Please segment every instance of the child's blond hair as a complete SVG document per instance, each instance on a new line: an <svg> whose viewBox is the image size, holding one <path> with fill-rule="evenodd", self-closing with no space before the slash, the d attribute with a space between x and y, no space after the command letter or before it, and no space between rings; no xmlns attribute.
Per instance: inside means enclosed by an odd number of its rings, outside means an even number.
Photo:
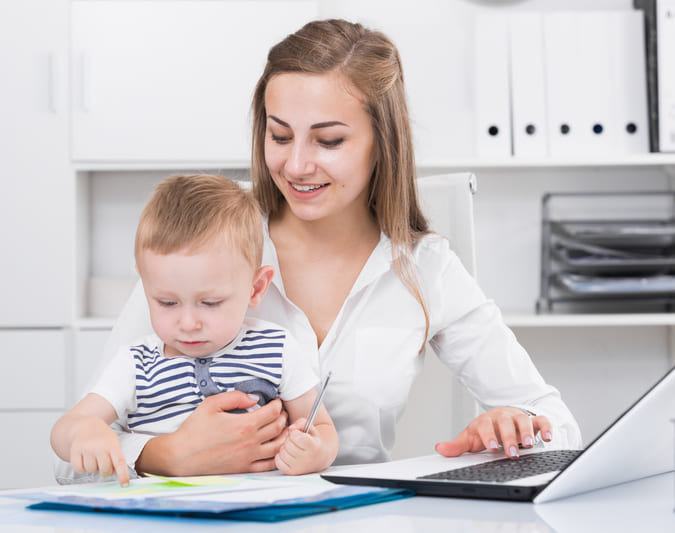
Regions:
<svg viewBox="0 0 675 533"><path fill-rule="evenodd" d="M263 237L261 212L256 201L250 193L244 190L233 180L221 176L205 174L174 175L165 179L158 185L140 217L135 240L135 256L137 264L142 251L149 250L163 255L181 251L196 252L206 245L214 243L217 239L238 249L255 270L260 267L262 260Z"/></svg>

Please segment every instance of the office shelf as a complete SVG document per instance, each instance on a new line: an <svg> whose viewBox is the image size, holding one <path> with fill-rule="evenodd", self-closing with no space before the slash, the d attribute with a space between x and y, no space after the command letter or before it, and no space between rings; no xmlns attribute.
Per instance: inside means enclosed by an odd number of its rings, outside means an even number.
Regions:
<svg viewBox="0 0 675 533"><path fill-rule="evenodd" d="M493 170L524 169L528 168L537 169L563 169L586 168L636 168L663 167L667 169L675 166L675 153L646 153L620 156L554 158L517 158L513 157L489 159L485 158L452 158L433 160L423 160L418 162L421 169L434 169L439 168L457 170Z"/></svg>
<svg viewBox="0 0 675 533"><path fill-rule="evenodd" d="M615 314L545 314L507 313L503 316L508 326L514 328L540 328L563 327L640 327L675 326L675 313L637 313Z"/></svg>

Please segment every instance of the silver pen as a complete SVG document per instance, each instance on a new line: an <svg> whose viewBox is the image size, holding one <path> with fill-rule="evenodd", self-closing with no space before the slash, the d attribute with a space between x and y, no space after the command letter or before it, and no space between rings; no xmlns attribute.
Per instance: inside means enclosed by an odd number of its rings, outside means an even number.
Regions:
<svg viewBox="0 0 675 533"><path fill-rule="evenodd" d="M311 427L318 412L320 406L332 373L333 372L329 371L326 376L310 413L308 417L303 431L307 433Z"/></svg>

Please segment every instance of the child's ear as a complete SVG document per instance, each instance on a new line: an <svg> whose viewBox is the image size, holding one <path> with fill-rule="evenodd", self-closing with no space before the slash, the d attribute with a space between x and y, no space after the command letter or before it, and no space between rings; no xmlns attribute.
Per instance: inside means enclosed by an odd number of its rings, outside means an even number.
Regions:
<svg viewBox="0 0 675 533"><path fill-rule="evenodd" d="M274 270L272 266L264 265L257 270L253 280L251 297L248 308L253 308L258 306L262 300L266 291L270 284L274 274Z"/></svg>

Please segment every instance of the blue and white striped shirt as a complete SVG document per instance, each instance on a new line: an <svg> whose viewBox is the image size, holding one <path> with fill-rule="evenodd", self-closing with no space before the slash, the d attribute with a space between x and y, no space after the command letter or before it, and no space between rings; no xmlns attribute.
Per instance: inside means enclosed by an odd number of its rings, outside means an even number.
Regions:
<svg viewBox="0 0 675 533"><path fill-rule="evenodd" d="M92 391L106 398L114 407L122 423L133 431L155 434L162 434L176 430L180 425L206 396L232 390L251 392L261 397L261 405L279 395L282 400L291 400L303 394L316 385L318 379L311 369L309 362L299 351L299 347L283 328L254 319L247 319L235 341L208 357L194 358L185 356L164 357L162 341L153 333L117 354ZM129 375L130 368L134 376Z"/></svg>

